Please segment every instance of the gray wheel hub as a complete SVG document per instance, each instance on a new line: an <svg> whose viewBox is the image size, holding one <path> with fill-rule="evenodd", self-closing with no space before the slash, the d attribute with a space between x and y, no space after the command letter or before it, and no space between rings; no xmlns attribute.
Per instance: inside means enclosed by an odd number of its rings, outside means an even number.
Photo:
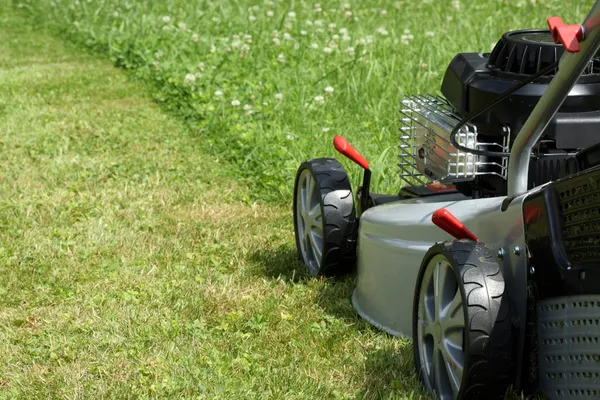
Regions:
<svg viewBox="0 0 600 400"><path fill-rule="evenodd" d="M310 171L306 169L300 174L297 190L297 222L298 236L300 244L300 250L303 260L310 269L311 273L316 274L320 266L324 244L323 239L323 221L321 207L321 200L320 189L317 184Z"/></svg>
<svg viewBox="0 0 600 400"><path fill-rule="evenodd" d="M464 369L465 355L464 351L465 315L462 296L456 276L448 260L442 255L437 255L432 258L425 269L418 299L418 306L417 337L418 351L422 373L426 387L430 392L434 392L440 399L455 399L459 394Z"/></svg>

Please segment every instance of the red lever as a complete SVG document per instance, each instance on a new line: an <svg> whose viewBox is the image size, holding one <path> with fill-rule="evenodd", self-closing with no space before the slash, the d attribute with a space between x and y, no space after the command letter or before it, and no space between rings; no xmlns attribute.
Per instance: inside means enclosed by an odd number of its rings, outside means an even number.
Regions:
<svg viewBox="0 0 600 400"><path fill-rule="evenodd" d="M355 149L348 142L344 137L340 136L335 136L333 141L335 149L340 153L365 169L369 169L369 165L367 160Z"/></svg>
<svg viewBox="0 0 600 400"><path fill-rule="evenodd" d="M434 212L432 218L432 222L443 230L451 235L457 239L469 239L474 241L479 242L479 239L471 232L452 214L446 209L442 208Z"/></svg>
<svg viewBox="0 0 600 400"><path fill-rule="evenodd" d="M550 17L547 21L553 39L556 44L562 44L567 52L576 53L580 51L580 47L579 43L583 38L583 29L581 25L565 25L560 17Z"/></svg>

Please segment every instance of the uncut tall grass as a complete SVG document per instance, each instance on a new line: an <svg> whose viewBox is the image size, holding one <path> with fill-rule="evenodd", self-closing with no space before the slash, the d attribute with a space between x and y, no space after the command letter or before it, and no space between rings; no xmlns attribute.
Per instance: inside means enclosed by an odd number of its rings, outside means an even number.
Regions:
<svg viewBox="0 0 600 400"><path fill-rule="evenodd" d="M425 0L314 1L188 0L14 0L14 5L28 12L40 24L45 25L74 41L109 56L117 65L132 70L136 76L154 83L156 99L186 119L198 133L198 148L206 149L238 171L240 177L251 183L253 200L290 202L296 167L307 158L336 156L331 144L334 135L342 134L368 158L374 172L374 190L393 194L400 186L397 164L398 105L403 95L438 91L447 65L457 52L489 52L503 32L516 29L545 28L547 16L560 15L568 23L580 22L592 5L591 1L525 0ZM344 161L355 185L360 181L359 168Z"/></svg>

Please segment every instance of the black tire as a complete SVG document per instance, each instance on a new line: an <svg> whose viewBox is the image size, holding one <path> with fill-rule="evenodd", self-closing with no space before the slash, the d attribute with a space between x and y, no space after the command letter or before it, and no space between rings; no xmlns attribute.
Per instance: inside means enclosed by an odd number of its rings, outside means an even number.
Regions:
<svg viewBox="0 0 600 400"><path fill-rule="evenodd" d="M464 240L436 244L427 253L420 268L416 285L413 312L413 346L416 371L427 390L433 397L452 399L503 399L508 389L514 382L514 333L510 313L508 298L505 292L505 284L500 266L493 252L482 244ZM452 288L452 278L456 279L456 293L462 296L461 307L456 306L456 316L460 318L458 309L462 308L464 321L462 378L459 385L452 387L452 379L459 381L457 372L452 375L449 371L457 367L458 363L446 361L461 358L451 358L455 347L450 347L445 335L450 338L447 328L452 323L440 322L445 318L455 318L450 315L451 303L444 309L443 302L444 290L451 293L453 289L443 289L440 276ZM430 368L425 366L429 348L433 348L432 354L440 354L436 360L444 359L443 367L448 373L446 382L442 373L435 375L435 355L431 357ZM432 301L423 291L431 290L428 281L428 268L438 268L437 276L433 280L437 286L433 293L438 293ZM435 304L435 308L445 310L445 315L440 317L435 324L426 321L429 317L425 316L425 307L430 311L431 301ZM441 271L442 265L446 265L454 274L443 275ZM430 345L427 330L435 332L431 337ZM439 331L441 339L434 337ZM448 264L443 264L443 259L447 260ZM433 325L434 329L426 328Z"/></svg>
<svg viewBox="0 0 600 400"><path fill-rule="evenodd" d="M356 246L357 224L353 196L350 183L345 169L337 160L329 158L320 158L304 162L299 168L295 179L293 208L294 216L294 226L296 241L299 257L307 266L310 273L314 276L325 275L329 276L346 274L353 270L356 259ZM321 219L314 219L314 230L322 229L322 240L313 242L310 235L306 236L306 219L301 211L305 208L302 201L305 180L310 178L314 180L315 186L310 195L315 207L319 206ZM314 244L315 252L307 250L306 239Z"/></svg>

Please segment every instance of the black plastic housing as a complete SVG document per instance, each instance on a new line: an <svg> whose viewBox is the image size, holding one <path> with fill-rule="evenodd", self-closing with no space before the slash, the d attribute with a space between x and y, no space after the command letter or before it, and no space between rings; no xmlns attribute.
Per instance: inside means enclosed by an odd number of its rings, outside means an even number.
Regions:
<svg viewBox="0 0 600 400"><path fill-rule="evenodd" d="M491 54L481 53L459 53L451 62L444 77L441 89L442 93L460 115L465 115L477 111L497 99L501 94L528 77L558 60L564 52L562 46L553 43L549 31L539 30L526 30L505 33L494 49ZM572 90L560 110L550 123L542 138L552 140L556 149L563 150L581 149L599 143L600 127L600 71L598 59L594 59ZM478 117L474 121L486 136L502 136L506 127L510 128L512 142L551 81L553 71L534 83L528 84L491 110Z"/></svg>

